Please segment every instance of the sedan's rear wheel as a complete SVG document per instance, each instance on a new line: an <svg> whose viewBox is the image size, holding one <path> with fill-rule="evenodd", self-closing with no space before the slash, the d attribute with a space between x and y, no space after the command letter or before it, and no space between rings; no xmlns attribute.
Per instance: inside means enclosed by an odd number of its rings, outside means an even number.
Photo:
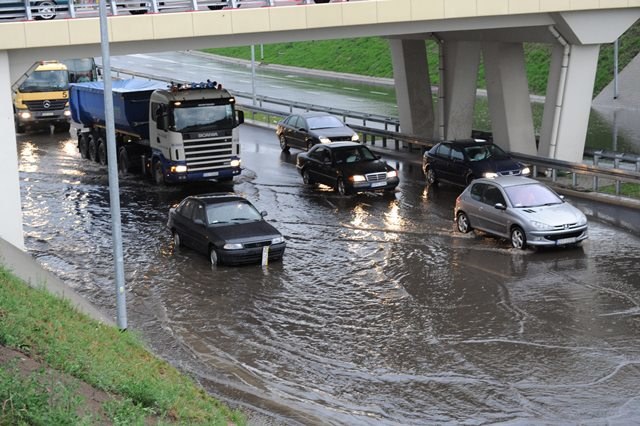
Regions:
<svg viewBox="0 0 640 426"><path fill-rule="evenodd" d="M511 230L511 243L513 248L520 249L526 249L526 235L524 231L518 226L514 226Z"/></svg>
<svg viewBox="0 0 640 426"><path fill-rule="evenodd" d="M209 257L211 265L214 266L218 265L219 261L219 259L216 251L214 247L211 247L209 251Z"/></svg>
<svg viewBox="0 0 640 426"><path fill-rule="evenodd" d="M472 230L468 217L465 212L459 212L456 221L458 230L462 233L466 233Z"/></svg>
<svg viewBox="0 0 640 426"><path fill-rule="evenodd" d="M429 167L426 171L426 180L428 184L433 185L437 184L438 180L435 172L432 168L433 167Z"/></svg>
<svg viewBox="0 0 640 426"><path fill-rule="evenodd" d="M284 134L281 134L279 137L279 141L281 150L284 152L289 152L289 147L286 141Z"/></svg>

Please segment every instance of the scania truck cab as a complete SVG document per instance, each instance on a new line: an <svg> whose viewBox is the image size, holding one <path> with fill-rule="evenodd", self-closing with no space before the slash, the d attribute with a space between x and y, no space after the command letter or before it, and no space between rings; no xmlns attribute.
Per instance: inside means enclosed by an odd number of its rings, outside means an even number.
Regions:
<svg viewBox="0 0 640 426"><path fill-rule="evenodd" d="M59 61L41 61L33 65L13 86L13 94L14 116L16 132L22 133L28 128L45 128L53 125L56 131L68 131L70 126L69 93L69 80L67 67Z"/></svg>

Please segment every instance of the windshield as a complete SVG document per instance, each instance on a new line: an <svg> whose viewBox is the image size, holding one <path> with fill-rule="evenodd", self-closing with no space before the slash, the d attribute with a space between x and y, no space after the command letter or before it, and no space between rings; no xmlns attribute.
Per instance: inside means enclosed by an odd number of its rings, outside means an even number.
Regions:
<svg viewBox="0 0 640 426"><path fill-rule="evenodd" d="M234 111L232 105L228 104L226 105L212 105L174 108L174 123L176 131L181 132L187 132L213 130L229 129L233 127L234 123Z"/></svg>
<svg viewBox="0 0 640 426"><path fill-rule="evenodd" d="M62 61L67 67L69 74L69 82L73 83L78 82L97 81L97 69L93 58L82 58L80 59L71 59Z"/></svg>
<svg viewBox="0 0 640 426"><path fill-rule="evenodd" d="M68 90L68 72L65 70L50 70L48 71L35 71L21 84L19 90L24 93L48 92L53 91L64 91Z"/></svg>
<svg viewBox="0 0 640 426"><path fill-rule="evenodd" d="M355 147L344 148L336 150L335 155L335 159L336 163L355 163L363 161L369 161L376 160L375 155L367 148L363 146L357 146Z"/></svg>
<svg viewBox="0 0 640 426"><path fill-rule="evenodd" d="M344 127L344 123L335 117L331 116L320 116L316 117L311 117L307 118L308 126L309 124L309 129L314 129L335 128Z"/></svg>
<svg viewBox="0 0 640 426"><path fill-rule="evenodd" d="M470 161L480 161L490 159L504 159L509 158L508 154L496 145L490 144L486 144L488 145L472 146L466 147L464 150L466 154Z"/></svg>
<svg viewBox="0 0 640 426"><path fill-rule="evenodd" d="M257 221L262 220L262 215L249 203L242 201L235 201L226 203L212 204L207 206L207 218L208 224L217 224L235 222Z"/></svg>
<svg viewBox="0 0 640 426"><path fill-rule="evenodd" d="M535 207L547 205L561 204L563 202L561 198L546 186L538 184L528 184L526 185L520 185L505 188L505 191L513 206L518 208Z"/></svg>

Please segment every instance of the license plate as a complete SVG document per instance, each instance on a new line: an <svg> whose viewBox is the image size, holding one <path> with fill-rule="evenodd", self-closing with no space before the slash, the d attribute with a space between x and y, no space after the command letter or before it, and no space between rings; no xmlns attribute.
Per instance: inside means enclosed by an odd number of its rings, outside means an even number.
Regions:
<svg viewBox="0 0 640 426"><path fill-rule="evenodd" d="M570 238L566 238L557 240L556 244L558 245L571 244L576 242L576 238L574 237Z"/></svg>
<svg viewBox="0 0 640 426"><path fill-rule="evenodd" d="M386 184L386 182L375 182L371 184L371 186L372 188L385 186Z"/></svg>
<svg viewBox="0 0 640 426"><path fill-rule="evenodd" d="M218 176L219 174L219 172L208 172L203 174L204 177L211 177Z"/></svg>
<svg viewBox="0 0 640 426"><path fill-rule="evenodd" d="M41 116L52 116L55 114L52 112L43 112L42 111Z"/></svg>

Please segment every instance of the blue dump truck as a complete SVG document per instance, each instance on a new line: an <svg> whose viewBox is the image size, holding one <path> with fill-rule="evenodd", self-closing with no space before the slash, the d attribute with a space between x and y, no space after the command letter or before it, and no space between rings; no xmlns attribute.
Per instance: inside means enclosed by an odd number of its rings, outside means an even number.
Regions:
<svg viewBox="0 0 640 426"><path fill-rule="evenodd" d="M244 112L235 110L235 98L226 90L211 82L176 85L130 79L113 81L113 94L115 133L119 173L124 175L138 170L149 176L159 185L164 184L213 180L220 182L230 181L241 172L239 151L238 126L244 122ZM71 127L78 139L78 146L81 156L103 164L107 163L104 98L104 81L72 84L70 90Z"/></svg>

